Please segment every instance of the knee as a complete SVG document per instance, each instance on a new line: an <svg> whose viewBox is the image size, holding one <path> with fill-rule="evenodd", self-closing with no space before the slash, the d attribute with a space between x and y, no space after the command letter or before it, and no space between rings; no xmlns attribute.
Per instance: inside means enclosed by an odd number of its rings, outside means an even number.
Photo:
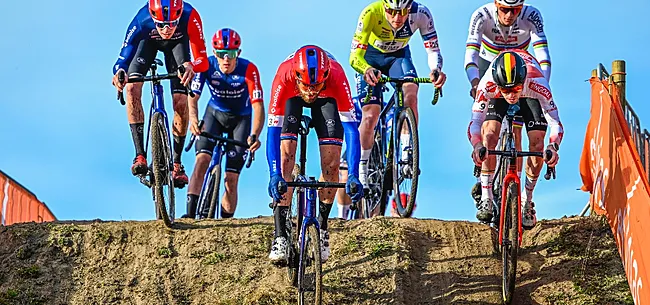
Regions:
<svg viewBox="0 0 650 305"><path fill-rule="evenodd" d="M183 94L174 94L173 97L173 108L175 112L181 115L183 115L187 113L188 105L187 100L187 96Z"/></svg>
<svg viewBox="0 0 650 305"><path fill-rule="evenodd" d="M368 105L368 110L364 110L362 116L362 120L361 125L368 129L374 129L375 126L378 120L379 114L379 109L375 109L375 107L369 106Z"/></svg>
<svg viewBox="0 0 650 305"><path fill-rule="evenodd" d="M323 158L321 164L321 165L323 169L323 175L330 177L334 177L338 178L339 172L339 170L340 160L333 155L336 155L332 153L330 154L326 154L326 155L321 158Z"/></svg>
<svg viewBox="0 0 650 305"><path fill-rule="evenodd" d="M544 148L544 133L542 132L537 131L535 132L530 132L529 135L529 149L530 151L541 152Z"/></svg>
<svg viewBox="0 0 650 305"><path fill-rule="evenodd" d="M125 90L128 96L139 100L141 97L143 83L127 83L125 87Z"/></svg>
<svg viewBox="0 0 650 305"><path fill-rule="evenodd" d="M205 171L211 159L211 157L209 154L205 153L199 153L196 157L195 165L195 169L202 170L200 171Z"/></svg>
<svg viewBox="0 0 650 305"><path fill-rule="evenodd" d="M483 133L483 135L489 149L493 149L496 145L498 141L499 135L497 126L491 122L484 126Z"/></svg>
<svg viewBox="0 0 650 305"><path fill-rule="evenodd" d="M414 104L416 103L417 99L418 86L415 84L404 84L403 90L404 94L404 99L405 103L409 105Z"/></svg>
<svg viewBox="0 0 650 305"><path fill-rule="evenodd" d="M227 171L224 180L224 184L226 189L229 190L236 190L238 183L239 174L228 172Z"/></svg>

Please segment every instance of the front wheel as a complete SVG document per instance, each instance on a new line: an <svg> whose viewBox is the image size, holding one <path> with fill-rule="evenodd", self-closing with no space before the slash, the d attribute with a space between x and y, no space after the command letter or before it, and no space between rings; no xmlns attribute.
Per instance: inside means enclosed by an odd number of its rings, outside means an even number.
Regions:
<svg viewBox="0 0 650 305"><path fill-rule="evenodd" d="M320 242L320 237L319 232L315 225L308 225L308 226L304 236L302 236L305 240L301 240L303 248L300 257L300 265L298 281L299 297L299 304L302 305L313 304L320 305L322 301L322 282L321 267L322 269Z"/></svg>
<svg viewBox="0 0 650 305"><path fill-rule="evenodd" d="M212 181L213 181L211 192L209 199L210 206L209 207L208 217L207 218L211 219L215 218L216 209L220 201L219 198L219 193L221 178L221 164L216 164L213 168L211 175L213 177Z"/></svg>
<svg viewBox="0 0 650 305"><path fill-rule="evenodd" d="M393 185L395 192L393 197L396 203L396 209L399 215L406 218L411 216L414 208L417 193L418 179L420 173L419 166L419 143L417 126L414 113L410 108L406 108L399 112L393 132L394 153L393 154ZM401 194L407 194L407 198L406 202L402 202ZM401 140L404 136L408 139L408 143Z"/></svg>
<svg viewBox="0 0 650 305"><path fill-rule="evenodd" d="M504 226L501 232L503 240L501 248L503 268L502 281L502 292L504 304L510 304L514 294L516 279L517 260L519 245L519 211L518 213L519 188L518 184L514 182L510 182L508 186L506 205Z"/></svg>
<svg viewBox="0 0 650 305"><path fill-rule="evenodd" d="M155 112L152 118L150 131L152 138L152 150L153 164L152 168L154 179L153 188L154 186L154 196L158 215L163 221L166 226L171 228L174 222L175 214L175 209L174 186L172 174L172 159L170 143L170 139L163 115L159 112Z"/></svg>

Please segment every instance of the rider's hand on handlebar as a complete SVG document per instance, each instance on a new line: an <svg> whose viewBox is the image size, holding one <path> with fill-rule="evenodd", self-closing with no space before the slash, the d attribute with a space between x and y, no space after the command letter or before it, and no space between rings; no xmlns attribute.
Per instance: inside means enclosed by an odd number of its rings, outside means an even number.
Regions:
<svg viewBox="0 0 650 305"><path fill-rule="evenodd" d="M199 127L198 118L192 118L194 119L190 119L190 129L191 133L197 136L200 135L201 131Z"/></svg>
<svg viewBox="0 0 650 305"><path fill-rule="evenodd" d="M381 76L381 72L378 70L374 68L370 67L366 71L364 75L364 79L370 86L374 86L378 83L377 82Z"/></svg>
<svg viewBox="0 0 650 305"><path fill-rule="evenodd" d="M249 150L252 154L253 153L257 150L258 150L261 145L261 144L258 137L255 135L250 135L248 138L247 142L249 146Z"/></svg>
<svg viewBox="0 0 650 305"><path fill-rule="evenodd" d="M124 70L125 69L119 69L112 79L112 84L117 88L119 92L123 92L122 91L127 82L126 73ZM122 83L119 82L118 76L121 72L125 74L124 82Z"/></svg>
<svg viewBox="0 0 650 305"><path fill-rule="evenodd" d="M480 152L484 147L484 145L480 142L474 146L474 148L472 154L472 158L476 166L482 166L483 161L484 161L488 154L487 152L487 150L483 159L481 159Z"/></svg>
<svg viewBox="0 0 650 305"><path fill-rule="evenodd" d="M182 74L178 70L178 75L180 79L182 84L187 87L189 85L193 78L195 74L192 63L188 62L186 62L182 64L185 68L185 72L186 73Z"/></svg>
<svg viewBox="0 0 650 305"><path fill-rule="evenodd" d="M470 96L474 99L476 98L477 88L479 83L479 79L477 78L476 78L471 81L471 83Z"/></svg>
<svg viewBox="0 0 650 305"><path fill-rule="evenodd" d="M446 75L444 72L437 70L432 70L430 73L430 78L432 82L436 88L441 88L445 82L446 80ZM435 73L439 74L438 75L438 77L436 79Z"/></svg>
<svg viewBox="0 0 650 305"><path fill-rule="evenodd" d="M559 161L559 155L557 151L556 147L553 142L552 144L547 145L547 150L549 150L552 152L552 156L550 160L546 161L545 159L545 161L549 167L555 167Z"/></svg>
<svg viewBox="0 0 650 305"><path fill-rule="evenodd" d="M283 198L283 196L284 192L280 192L279 187L279 186L283 184L284 186L284 191L286 191L286 181L278 174L273 174L275 175L271 176L269 184L268 189L269 196L273 198L274 202L280 202Z"/></svg>
<svg viewBox="0 0 650 305"><path fill-rule="evenodd" d="M354 202L358 202L363 196L363 186L359 180L358 178L353 175L349 175L346 184L346 192ZM351 185L352 183L356 183L357 187L356 192L352 192Z"/></svg>

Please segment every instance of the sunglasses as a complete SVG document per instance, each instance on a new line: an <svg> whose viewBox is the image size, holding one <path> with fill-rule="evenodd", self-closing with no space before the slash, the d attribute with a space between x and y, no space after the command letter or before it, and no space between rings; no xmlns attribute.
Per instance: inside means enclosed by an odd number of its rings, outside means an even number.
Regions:
<svg viewBox="0 0 650 305"><path fill-rule="evenodd" d="M523 83L522 85L518 85L514 87L510 88L503 88L499 87L499 91L503 94L518 93L522 91L523 91Z"/></svg>
<svg viewBox="0 0 650 305"><path fill-rule="evenodd" d="M177 26L179 22L179 20L173 20L175 21L158 22L156 21L155 23L156 27L161 29L167 26L168 27L172 28Z"/></svg>
<svg viewBox="0 0 650 305"><path fill-rule="evenodd" d="M393 16L398 15L403 16L407 15L410 9L410 8L399 9L399 10L387 8L388 7L384 7L387 14L388 14L391 16Z"/></svg>
<svg viewBox="0 0 650 305"><path fill-rule="evenodd" d="M239 49L231 49L227 50L214 50L215 56L221 59L225 58L227 55L229 58L233 58L237 57Z"/></svg>
<svg viewBox="0 0 650 305"><path fill-rule="evenodd" d="M504 7L500 6L499 8L498 6L499 11L504 14L507 14L512 11L514 15L518 15L521 12L522 8L521 6L515 7Z"/></svg>

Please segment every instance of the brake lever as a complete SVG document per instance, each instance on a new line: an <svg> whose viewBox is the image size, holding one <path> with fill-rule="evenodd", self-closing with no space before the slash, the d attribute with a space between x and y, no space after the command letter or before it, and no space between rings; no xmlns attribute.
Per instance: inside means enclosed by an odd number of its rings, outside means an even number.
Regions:
<svg viewBox="0 0 650 305"><path fill-rule="evenodd" d="M187 152L191 149L196 138L196 135L192 134L188 143L184 150ZM198 125L199 130L201 130L204 124L204 121L202 120L200 120L198 124Z"/></svg>
<svg viewBox="0 0 650 305"><path fill-rule="evenodd" d="M125 74L124 70L119 70L118 73L118 80L120 83L124 83L125 79ZM125 105L125 103L123 95L123 91L118 91L117 95L117 99L120 101L121 105Z"/></svg>
<svg viewBox="0 0 650 305"><path fill-rule="evenodd" d="M186 93L190 95L190 97L195 97L195 95L193 91L191 89L189 85L187 86L185 86ZM178 69L181 74L184 74L186 69L185 70L185 66L181 65L180 65Z"/></svg>

